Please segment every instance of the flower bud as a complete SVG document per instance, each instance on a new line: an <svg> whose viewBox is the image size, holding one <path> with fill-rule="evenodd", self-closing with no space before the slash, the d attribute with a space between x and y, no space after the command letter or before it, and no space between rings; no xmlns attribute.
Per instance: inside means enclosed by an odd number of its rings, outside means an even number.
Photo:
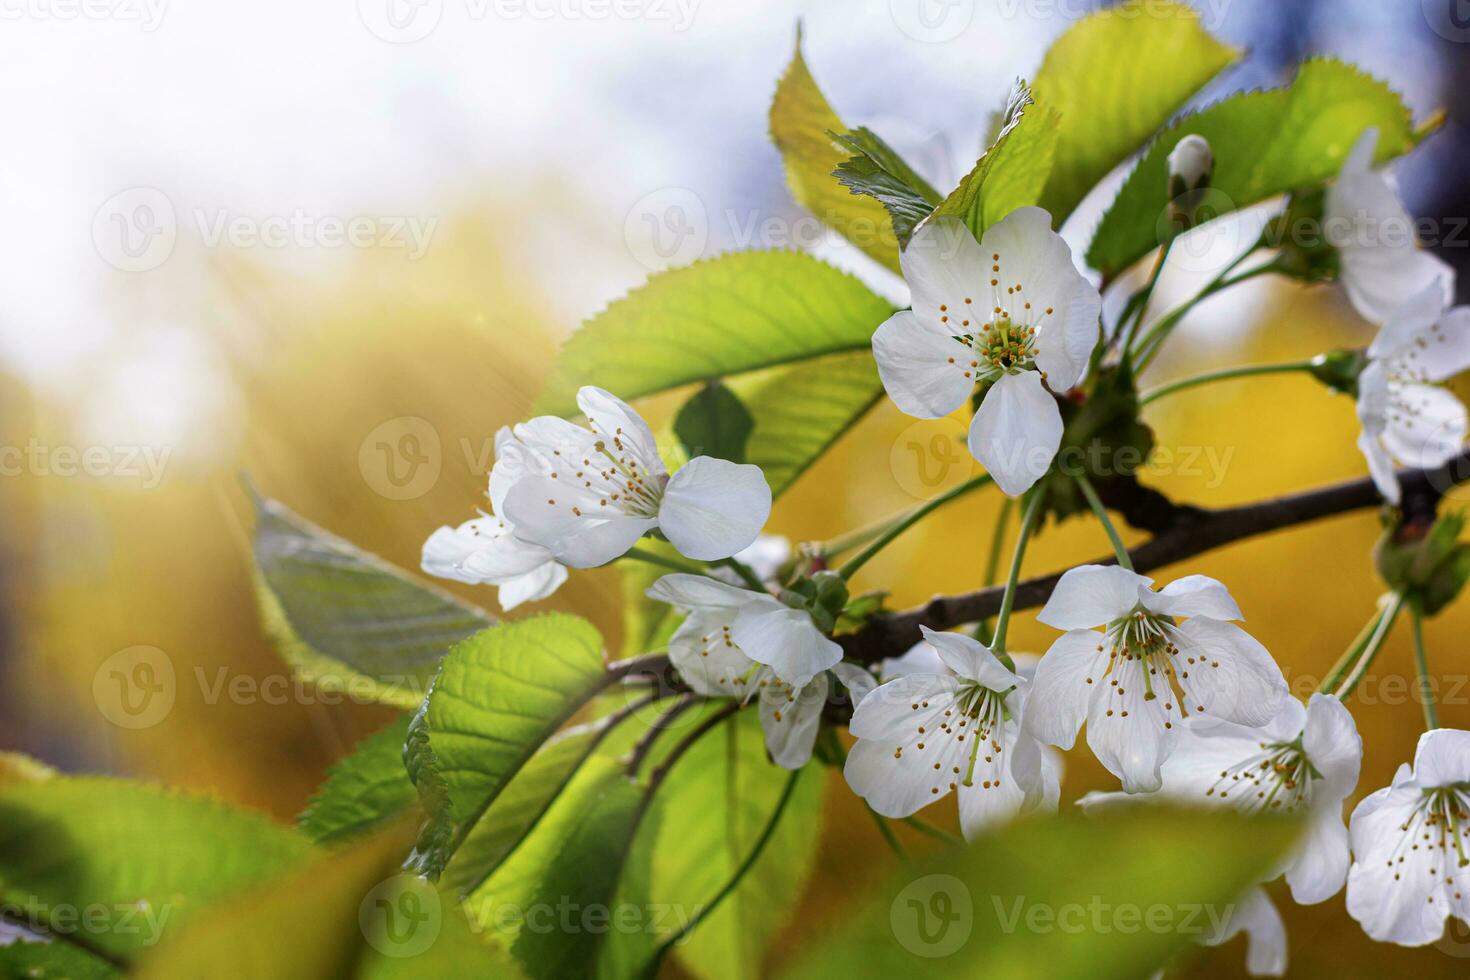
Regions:
<svg viewBox="0 0 1470 980"><path fill-rule="evenodd" d="M1470 547L1458 541L1466 523L1465 514L1446 514L1431 524L1392 520L1375 547L1374 559L1378 573L1391 588L1401 592L1425 615L1434 615L1457 597L1470 577Z"/></svg>
<svg viewBox="0 0 1470 980"><path fill-rule="evenodd" d="M1203 137L1191 134L1180 141L1168 155L1171 197L1176 197L1183 193L1208 186L1212 174L1214 162L1212 151L1208 143Z"/></svg>
<svg viewBox="0 0 1470 980"><path fill-rule="evenodd" d="M1200 205L1210 186L1214 161L1210 146L1204 138L1192 134L1181 140L1168 155L1169 176L1168 191L1170 199L1169 213L1177 234L1209 219L1199 215Z"/></svg>
<svg viewBox="0 0 1470 980"><path fill-rule="evenodd" d="M1338 349L1313 357L1310 373L1320 382L1336 391L1356 397L1358 392L1358 378L1367 365L1368 359L1365 351L1358 349Z"/></svg>

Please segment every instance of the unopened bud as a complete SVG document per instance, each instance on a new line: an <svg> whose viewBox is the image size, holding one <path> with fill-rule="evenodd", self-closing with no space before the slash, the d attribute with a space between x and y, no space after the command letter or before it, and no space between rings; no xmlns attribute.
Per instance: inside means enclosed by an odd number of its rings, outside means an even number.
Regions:
<svg viewBox="0 0 1470 980"><path fill-rule="evenodd" d="M1168 189L1170 200L1169 212L1177 230L1183 231L1209 218L1198 214L1202 200L1210 187L1214 161L1209 144L1203 137L1191 134L1180 141L1168 155L1169 182Z"/></svg>

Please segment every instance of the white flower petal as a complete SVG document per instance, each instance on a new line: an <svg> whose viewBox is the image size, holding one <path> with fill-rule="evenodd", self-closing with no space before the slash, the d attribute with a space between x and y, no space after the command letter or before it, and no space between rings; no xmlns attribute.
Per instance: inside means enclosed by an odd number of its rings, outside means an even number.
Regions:
<svg viewBox="0 0 1470 980"><path fill-rule="evenodd" d="M1019 496L1032 486L1048 469L1055 455L1063 433L1063 425L1056 401L1044 388L1039 373L1026 370L1000 377L986 393L969 429L968 441L971 454L983 464L1003 492L1011 496Z"/></svg>
<svg viewBox="0 0 1470 980"><path fill-rule="evenodd" d="M1146 793L1158 791L1162 786L1161 764L1169 757L1176 737L1179 713L1170 693L1149 699L1142 666L1138 660L1117 659L1107 677L1095 676L1087 714L1087 742L1099 761L1122 781L1126 793Z"/></svg>
<svg viewBox="0 0 1470 980"><path fill-rule="evenodd" d="M827 675L823 672L797 692L787 685L772 684L762 689L760 696L759 715L768 751L776 764L789 770L799 769L810 760L829 687Z"/></svg>
<svg viewBox="0 0 1470 980"><path fill-rule="evenodd" d="M1345 884L1350 864L1350 856L1348 832L1343 822L1340 802L1330 810L1314 814L1305 838L1297 849L1291 864L1285 872L1295 902L1306 905L1319 903L1336 895Z"/></svg>
<svg viewBox="0 0 1470 980"><path fill-rule="evenodd" d="M1064 634L1056 640L1039 662L1022 719L1025 731L1039 741L1065 749L1070 749L1087 714L1090 692L1101 683L1107 659L1099 647L1104 638L1100 632L1078 629Z"/></svg>
<svg viewBox="0 0 1470 980"><path fill-rule="evenodd" d="M759 597L758 593L701 575L688 573L675 573L660 577L646 592L647 597L688 610L704 608L713 609L736 609Z"/></svg>
<svg viewBox="0 0 1470 980"><path fill-rule="evenodd" d="M1037 327L1037 364L1055 390L1064 391L1080 382L1086 371L1091 352L1100 338L1099 319L1102 297L1074 264L1069 246L1051 227L1051 215L1039 207L1020 207L986 230L981 243L981 260L998 255L999 272L986 270L985 281L996 278L1002 288L1022 287L1016 294L1004 293L1001 298L1011 303L1012 320Z"/></svg>
<svg viewBox="0 0 1470 980"><path fill-rule="evenodd" d="M670 478L664 492L658 518L659 527L674 547L687 557L704 561L712 561L730 557L755 541L769 516L772 499L771 490L759 467L708 457L697 457L683 466Z"/></svg>
<svg viewBox="0 0 1470 980"><path fill-rule="evenodd" d="M849 724L851 734L861 740L891 740L908 737L923 721L914 721L918 716L929 717L930 710L942 720L942 712L952 704L960 683L952 676L913 674L885 683L869 694L855 710ZM930 702L930 707L924 707L925 701Z"/></svg>
<svg viewBox="0 0 1470 980"><path fill-rule="evenodd" d="M595 431L610 445L609 449L631 454L643 471L641 475L650 482L666 472L661 459L653 432L644 419L625 402L606 390L593 386L585 386L578 390L577 404Z"/></svg>
<svg viewBox="0 0 1470 980"><path fill-rule="evenodd" d="M549 561L533 571L509 579L499 584L497 598L503 611L508 612L525 603L539 601L549 597L567 580L568 572L566 567L555 561Z"/></svg>
<svg viewBox="0 0 1470 980"><path fill-rule="evenodd" d="M1413 363L1423 370L1429 381L1446 381L1463 372L1470 369L1470 306L1459 306L1445 313L1434 327L1429 330L1423 340L1422 354Z"/></svg>
<svg viewBox="0 0 1470 980"><path fill-rule="evenodd" d="M1414 777L1416 782L1425 787L1437 787L1470 782L1470 732L1458 730L1441 728L1427 732L1420 736L1414 759Z"/></svg>
<svg viewBox="0 0 1470 980"><path fill-rule="evenodd" d="M1283 976L1286 970L1288 959L1286 929L1279 913L1262 888L1252 888L1235 903L1222 928L1203 940L1206 945L1217 946L1244 932L1247 936L1246 970L1250 976Z"/></svg>
<svg viewBox="0 0 1470 980"><path fill-rule="evenodd" d="M421 568L426 574L470 584L482 584L487 581L484 577L464 567L465 560L476 552L492 543L502 533L495 518L485 516L465 522L457 527L445 526L436 529L424 543L421 555Z"/></svg>
<svg viewBox="0 0 1470 980"><path fill-rule="evenodd" d="M525 542L508 533L502 536L485 542L485 546L465 556L462 563L465 571L480 578L484 582L501 585L512 579L536 573L548 564L555 565L555 560L550 551L540 546Z"/></svg>
<svg viewBox="0 0 1470 980"><path fill-rule="evenodd" d="M832 667L831 671L847 690L852 704L856 708L878 685L877 679L865 668L845 662L839 662Z"/></svg>
<svg viewBox="0 0 1470 980"><path fill-rule="evenodd" d="M1336 696L1315 692L1309 699L1302 734L1303 749L1314 767L1322 774L1324 781L1320 786L1315 800L1330 801L1333 808L1339 811L1341 802L1356 786L1360 772L1362 753L1362 741L1351 714Z"/></svg>
<svg viewBox="0 0 1470 980"><path fill-rule="evenodd" d="M1433 856L1438 849L1423 847L1410 847L1402 828L1414 822L1423 791L1410 785L1378 790L1360 803L1351 817L1349 832L1355 860L1348 874L1346 904L1349 914L1361 924L1371 939L1409 946L1425 945L1441 937L1449 908L1440 873L1436 873Z"/></svg>
<svg viewBox="0 0 1470 980"><path fill-rule="evenodd" d="M1262 645L1238 626L1197 615L1178 627L1177 641L1180 684L1186 693L1189 711L1199 710L1244 725L1262 726L1276 714L1288 692L1288 687L1279 667Z"/></svg>
<svg viewBox="0 0 1470 980"><path fill-rule="evenodd" d="M842 659L842 648L818 631L807 612L786 606L772 598L764 597L742 607L733 625L734 640L752 660L771 666L781 680L795 687L805 686L815 675L832 667Z"/></svg>
<svg viewBox="0 0 1470 980"><path fill-rule="evenodd" d="M1153 580L1115 565L1082 565L1069 570L1063 574L1037 618L1041 622L1059 629L1086 629L1105 625L1128 614L1139 604Z"/></svg>
<svg viewBox="0 0 1470 980"><path fill-rule="evenodd" d="M972 637L957 633L937 631L921 626L921 631L927 642L934 647L944 665L959 676L968 678L995 692L1004 692L1020 683L1020 679L1008 669L987 649Z"/></svg>
<svg viewBox="0 0 1470 980"><path fill-rule="evenodd" d="M726 631L732 624L737 612L734 608L703 608L694 610L669 639L668 648L670 660L693 690L703 696L744 696L747 692L745 677L754 664L734 642Z"/></svg>
<svg viewBox="0 0 1470 980"><path fill-rule="evenodd" d="M880 815L897 818L909 816L923 807L948 795L966 770L970 743L944 735L939 728L952 701L935 699L928 709L911 710L908 703L895 704L905 712L902 728L887 738L860 737L849 753L844 769L844 775L850 787ZM859 713L883 693L882 687L862 702ZM917 733L920 726L925 728L925 734Z"/></svg>
<svg viewBox="0 0 1470 980"><path fill-rule="evenodd" d="M1454 394L1442 387L1423 384L1403 384L1390 382L1390 403L1387 426L1381 438L1382 444L1391 457L1408 466L1419 468L1428 468L1440 465L1457 455L1463 447L1470 424L1465 407Z"/></svg>
<svg viewBox="0 0 1470 980"><path fill-rule="evenodd" d="M899 657L887 658L880 665L879 674L884 682L912 674L943 674L948 672L936 649L925 640L920 640Z"/></svg>
<svg viewBox="0 0 1470 980"><path fill-rule="evenodd" d="M506 496L505 507L517 537L546 548L562 563L575 568L597 567L622 556L647 532L657 525L656 520L630 517L598 507L598 498L560 480L528 476L517 482Z"/></svg>
<svg viewBox="0 0 1470 980"><path fill-rule="evenodd" d="M1157 593L1144 593L1144 605L1153 612L1174 617L1206 616L1219 620L1244 620L1243 616L1237 604L1225 586L1215 579L1202 575L1190 575L1172 582Z"/></svg>
<svg viewBox="0 0 1470 980"><path fill-rule="evenodd" d="M965 298L981 303L989 293L990 265L973 235L964 224L953 218L938 218L922 223L900 255L900 265L910 292L913 312L923 324L937 330L941 328L941 317L966 307Z"/></svg>
<svg viewBox="0 0 1470 980"><path fill-rule="evenodd" d="M1393 462L1378 440L1365 431L1359 434L1357 445L1367 461L1371 477L1379 492L1387 502L1397 505L1401 498L1401 489L1398 483Z"/></svg>
<svg viewBox="0 0 1470 980"><path fill-rule="evenodd" d="M1368 356L1375 360L1385 360L1399 354L1409 354L1423 342L1428 340L1433 329L1439 322L1446 309L1443 292L1436 286L1432 285L1409 296L1384 323L1368 348Z"/></svg>
<svg viewBox="0 0 1470 980"><path fill-rule="evenodd" d="M879 326L872 339L873 352L885 391L902 412L910 416L928 419L947 416L965 404L977 382L969 365L974 353L952 335L926 325L912 311L899 311Z"/></svg>
<svg viewBox="0 0 1470 980"><path fill-rule="evenodd" d="M1033 808L1039 803L1042 790L1040 749L1034 740L1019 733L1013 724L1008 726L1000 739L1001 749L998 753L993 746L985 746L977 760L970 786L958 781L957 791L962 833L967 841L972 841L989 829L1009 821L1027 808L1028 800Z"/></svg>

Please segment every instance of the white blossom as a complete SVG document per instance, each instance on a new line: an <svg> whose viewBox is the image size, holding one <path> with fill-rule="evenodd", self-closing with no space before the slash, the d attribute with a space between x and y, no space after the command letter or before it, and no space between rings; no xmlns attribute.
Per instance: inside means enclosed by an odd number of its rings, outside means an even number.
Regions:
<svg viewBox="0 0 1470 980"><path fill-rule="evenodd" d="M979 243L964 225L951 219L930 220L920 227L899 257L913 307L895 314L874 333L873 349L885 390L903 412L919 418L939 418L962 408L978 383L986 388L969 431L969 448L1004 492L1015 497L1026 490L1047 470L1058 448L1064 425L1051 391L1064 392L1082 381L1099 334L1100 296L1074 265L1069 247L1051 228L1050 214L1036 207L1020 208L987 229Z"/></svg>
<svg viewBox="0 0 1470 980"><path fill-rule="evenodd" d="M1350 837L1354 860L1347 880L1347 910L1372 939L1417 947L1437 940L1443 934L1446 919L1453 916L1470 925L1470 732L1438 728L1420 736L1413 765L1401 765L1390 786L1376 791L1359 803L1350 820Z"/></svg>
<svg viewBox="0 0 1470 980"><path fill-rule="evenodd" d="M843 770L848 783L880 816L905 817L955 791L958 797L962 830L968 840L992 825L1031 809L1055 809L1059 788L1055 772L1036 741L1022 731L1026 680L1005 667L992 653L969 636L923 629L925 639L948 670L943 673L907 673L879 687L857 705L849 729L857 739Z"/></svg>
<svg viewBox="0 0 1470 980"><path fill-rule="evenodd" d="M503 610L508 611L523 603L547 598L567 579L567 570L547 549L517 538L509 521L503 516L505 496L512 482L522 474L524 448L506 427L496 432L496 460L489 479L488 494L494 513L481 515L456 527L444 526L432 533L422 548L421 567L427 574L471 584L490 584L498 587L498 600Z"/></svg>
<svg viewBox="0 0 1470 980"><path fill-rule="evenodd" d="M590 423L591 431L549 415L515 426L514 435L527 449L527 470L508 490L504 507L518 538L547 548L561 563L578 568L599 566L623 555L645 534L657 529L684 556L706 562L730 557L755 541L770 512L771 490L758 466L696 456L670 477L660 457L652 431L632 408L608 392L591 386L580 389L576 401Z"/></svg>
<svg viewBox="0 0 1470 980"><path fill-rule="evenodd" d="M1116 566L1085 565L1064 573L1038 619L1066 631L1040 660L1024 720L1029 733L1044 743L1070 748L1085 720L1089 745L1102 764L1122 780L1126 793L1153 792L1162 787L1161 767L1173 749L1184 714L1198 712L1249 726L1263 726L1275 715L1287 693L1287 683L1266 649L1232 621L1243 617L1225 586L1205 576L1187 576L1155 593L1151 579Z"/></svg>

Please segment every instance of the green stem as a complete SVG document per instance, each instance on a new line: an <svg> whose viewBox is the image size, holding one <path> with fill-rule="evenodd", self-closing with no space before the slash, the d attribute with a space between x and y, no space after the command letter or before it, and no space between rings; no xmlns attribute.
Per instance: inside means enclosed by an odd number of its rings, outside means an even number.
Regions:
<svg viewBox="0 0 1470 980"><path fill-rule="evenodd" d="M699 566L676 559L663 556L635 547L628 550L622 557L669 569L675 571L700 575L707 575L707 571Z"/></svg>
<svg viewBox="0 0 1470 980"><path fill-rule="evenodd" d="M1014 498L1005 497L995 521L982 584L985 588L994 585L998 574L1006 529L1015 506ZM978 624L975 631L976 638L987 645L992 641L992 635L987 618Z"/></svg>
<svg viewBox="0 0 1470 980"><path fill-rule="evenodd" d="M1375 611L1317 688L1319 692L1330 693L1339 686L1343 678L1366 646L1381 622L1388 596L1384 596Z"/></svg>
<svg viewBox="0 0 1470 980"><path fill-rule="evenodd" d="M1013 607L1022 564L1031 533L1042 510L1049 474L1042 478L1032 490L1024 512L1005 590L997 617L994 637L991 644L991 651L998 655L1005 653L1009 620Z"/></svg>
<svg viewBox="0 0 1470 980"><path fill-rule="evenodd" d="M903 861L907 861L907 854L888 820L865 804L865 806L885 840L898 858Z"/></svg>
<svg viewBox="0 0 1470 980"><path fill-rule="evenodd" d="M877 538L839 569L839 574L845 579L850 579L854 573L912 526L940 507L969 492L993 482L989 474L983 474L964 482L914 509L881 532Z"/></svg>
<svg viewBox="0 0 1470 980"><path fill-rule="evenodd" d="M959 845L964 843L962 838L915 816L911 816L904 819L904 823L924 834L951 845Z"/></svg>
<svg viewBox="0 0 1470 980"><path fill-rule="evenodd" d="M770 841L796 786L801 770L791 772L775 807L761 834L741 864L717 894L694 913L672 936L660 946L654 962L656 966L668 951L718 908L722 901L735 890L757 861Z"/></svg>
<svg viewBox="0 0 1470 980"><path fill-rule="evenodd" d="M1085 475L1080 472L1071 474L1106 533L1114 550L1119 566L1133 572L1133 566L1131 558L1094 487Z"/></svg>
<svg viewBox="0 0 1470 980"><path fill-rule="evenodd" d="M1210 296L1250 279L1277 271L1276 263L1271 262L1232 276L1231 272L1246 256L1242 256L1224 270L1210 283L1191 299L1168 313L1144 334L1133 350L1134 355L1141 355L1141 359L1135 358L1137 374L1141 374L1159 353L1164 341L1181 320L1201 302Z"/></svg>
<svg viewBox="0 0 1470 980"><path fill-rule="evenodd" d="M1404 596L1395 592L1376 629L1355 664L1351 673L1338 690L1337 695L1340 700L1345 702L1350 696L1366 674L1382 647L1404 604Z"/></svg>
<svg viewBox="0 0 1470 980"><path fill-rule="evenodd" d="M1412 629L1414 652L1419 678L1423 711L1427 730L1432 731L1439 727L1423 637L1422 624L1423 616L1415 608L1412 612Z"/></svg>
<svg viewBox="0 0 1470 980"><path fill-rule="evenodd" d="M1133 319L1127 325L1127 333L1120 348L1125 352L1130 350L1136 335L1146 317L1147 309L1177 235L1171 238L1161 249L1145 286L1140 292L1130 299L1129 310L1135 314Z"/></svg>
<svg viewBox="0 0 1470 980"><path fill-rule="evenodd" d="M1214 382L1254 376L1312 371L1316 364L1316 358L1306 360L1259 365L1248 365L1222 369L1178 380L1147 391L1139 395L1138 406L1142 407L1158 399L1174 393Z"/></svg>
<svg viewBox="0 0 1470 980"><path fill-rule="evenodd" d="M732 558L727 558L710 564L714 566L729 568L735 572L747 586L756 591L761 592L767 591L765 585L749 566Z"/></svg>

